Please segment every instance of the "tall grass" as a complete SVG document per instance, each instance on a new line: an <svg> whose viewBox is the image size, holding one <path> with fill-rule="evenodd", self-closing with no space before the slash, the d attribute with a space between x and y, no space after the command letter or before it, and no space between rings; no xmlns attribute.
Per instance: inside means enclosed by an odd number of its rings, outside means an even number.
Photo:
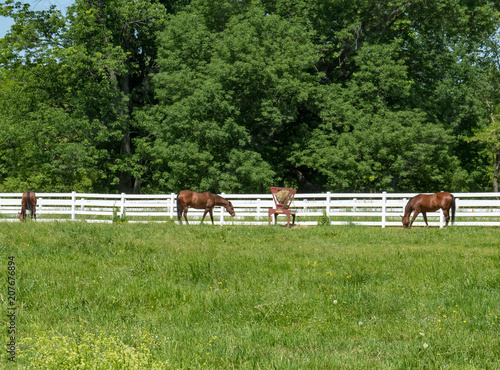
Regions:
<svg viewBox="0 0 500 370"><path fill-rule="evenodd" d="M500 228L403 229L399 228L371 228L358 226L293 228L258 226L181 226L169 224L123 224L99 225L76 222L46 223L27 222L11 224L0 223L2 294L6 296L7 257L14 254L17 265L17 366L57 368L83 363L103 368L129 366L167 368L336 368L498 368L500 312ZM124 348L130 350L129 358L114 359ZM6 323L7 305L2 297L2 320ZM1 358L2 366L9 364L6 355Z"/></svg>

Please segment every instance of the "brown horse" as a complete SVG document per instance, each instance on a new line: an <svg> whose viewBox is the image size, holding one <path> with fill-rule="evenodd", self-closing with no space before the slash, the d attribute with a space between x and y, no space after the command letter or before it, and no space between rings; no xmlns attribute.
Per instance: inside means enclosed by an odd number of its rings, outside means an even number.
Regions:
<svg viewBox="0 0 500 370"><path fill-rule="evenodd" d="M451 211L452 224L454 223L455 215L455 197L451 194L447 192L440 192L433 194L420 194L410 199L406 206L404 215L402 218L403 228L411 227L415 219L420 212L422 214L427 227L429 226L427 220L426 212L434 212L442 208L447 227L450 218L449 211L451 207ZM409 218L412 211L415 211L410 223Z"/></svg>
<svg viewBox="0 0 500 370"><path fill-rule="evenodd" d="M22 198L22 203L21 201L22 206L21 213L19 213L19 220L23 222L26 218L26 210L29 210L31 219L35 218L36 221L36 207L37 201L35 193L31 191L27 191L23 193Z"/></svg>
<svg viewBox="0 0 500 370"><path fill-rule="evenodd" d="M183 214L187 224L189 224L187 218L187 212L189 207L205 210L201 221L202 223L207 213L209 213L211 218L212 224L214 224L213 215L213 208L216 206L223 206L232 216L236 216L231 202L215 194L207 192L199 193L189 190L183 190L177 194L177 210L178 220L182 223L181 219Z"/></svg>

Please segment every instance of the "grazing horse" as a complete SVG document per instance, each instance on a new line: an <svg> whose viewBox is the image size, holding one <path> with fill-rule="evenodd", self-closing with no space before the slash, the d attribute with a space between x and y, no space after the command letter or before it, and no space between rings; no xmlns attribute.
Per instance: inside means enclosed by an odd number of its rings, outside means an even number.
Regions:
<svg viewBox="0 0 500 370"><path fill-rule="evenodd" d="M187 224L189 224L187 218L187 212L189 207L205 210L201 221L202 223L207 213L209 213L213 225L214 224L213 215L213 208L216 206L223 206L232 216L236 216L231 202L215 194L207 192L199 193L189 190L183 190L177 194L177 210L178 220L182 223L181 219L183 214Z"/></svg>
<svg viewBox="0 0 500 370"><path fill-rule="evenodd" d="M402 218L403 228L411 227L415 219L420 212L422 214L427 227L429 226L427 222L426 212L434 212L442 208L447 227L450 218L449 211L451 207L451 214L452 224L454 223L456 206L455 201L455 197L451 194L447 192L439 192L434 194L420 194L410 199L406 206L404 215ZM409 218L412 211L415 211L410 223Z"/></svg>
<svg viewBox="0 0 500 370"><path fill-rule="evenodd" d="M35 193L31 191L27 191L23 193L22 198L22 203L21 201L22 207L21 212L19 215L19 220L23 222L26 218L26 210L29 210L31 219L35 218L36 221L36 207L37 201Z"/></svg>

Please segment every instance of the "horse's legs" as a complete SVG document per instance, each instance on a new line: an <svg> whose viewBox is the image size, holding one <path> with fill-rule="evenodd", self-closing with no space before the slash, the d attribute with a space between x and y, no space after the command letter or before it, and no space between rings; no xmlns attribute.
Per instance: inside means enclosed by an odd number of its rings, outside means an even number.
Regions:
<svg viewBox="0 0 500 370"><path fill-rule="evenodd" d="M211 220L212 224L214 224L213 213L213 208L206 208L201 221L202 223L207 213L209 213Z"/></svg>
<svg viewBox="0 0 500 370"><path fill-rule="evenodd" d="M427 212L422 212L423 217L427 228L428 227L429 227L427 220L426 213Z"/></svg>
<svg viewBox="0 0 500 370"><path fill-rule="evenodd" d="M204 219L206 216L206 215L209 211L209 209L205 209L201 222L202 224L204 220Z"/></svg>
<svg viewBox="0 0 500 370"><path fill-rule="evenodd" d="M450 217L449 214L449 210L447 210L443 209L443 214L445 218L445 226L448 226L449 221Z"/></svg>
<svg viewBox="0 0 500 370"><path fill-rule="evenodd" d="M411 228L413 223L415 219L418 215L420 212L416 210L415 210L410 223L409 226L409 228Z"/></svg>
<svg viewBox="0 0 500 370"><path fill-rule="evenodd" d="M187 220L187 215L188 207L187 207L183 209L183 214L187 225L189 225L188 218Z"/></svg>

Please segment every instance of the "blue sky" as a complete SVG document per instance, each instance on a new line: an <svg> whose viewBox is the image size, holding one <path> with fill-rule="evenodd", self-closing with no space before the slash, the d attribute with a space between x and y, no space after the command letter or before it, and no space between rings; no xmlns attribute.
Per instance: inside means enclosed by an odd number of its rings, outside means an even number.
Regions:
<svg viewBox="0 0 500 370"><path fill-rule="evenodd" d="M67 7L75 1L73 0L24 0L23 3L27 3L31 5L32 10L43 10L48 9L52 5L54 5L64 13ZM0 17L0 38L5 36L5 35L13 24L12 18Z"/></svg>
<svg viewBox="0 0 500 370"><path fill-rule="evenodd" d="M13 20L9 18L4 17L0 17L0 38L5 36L6 33L10 28L13 23Z"/></svg>

